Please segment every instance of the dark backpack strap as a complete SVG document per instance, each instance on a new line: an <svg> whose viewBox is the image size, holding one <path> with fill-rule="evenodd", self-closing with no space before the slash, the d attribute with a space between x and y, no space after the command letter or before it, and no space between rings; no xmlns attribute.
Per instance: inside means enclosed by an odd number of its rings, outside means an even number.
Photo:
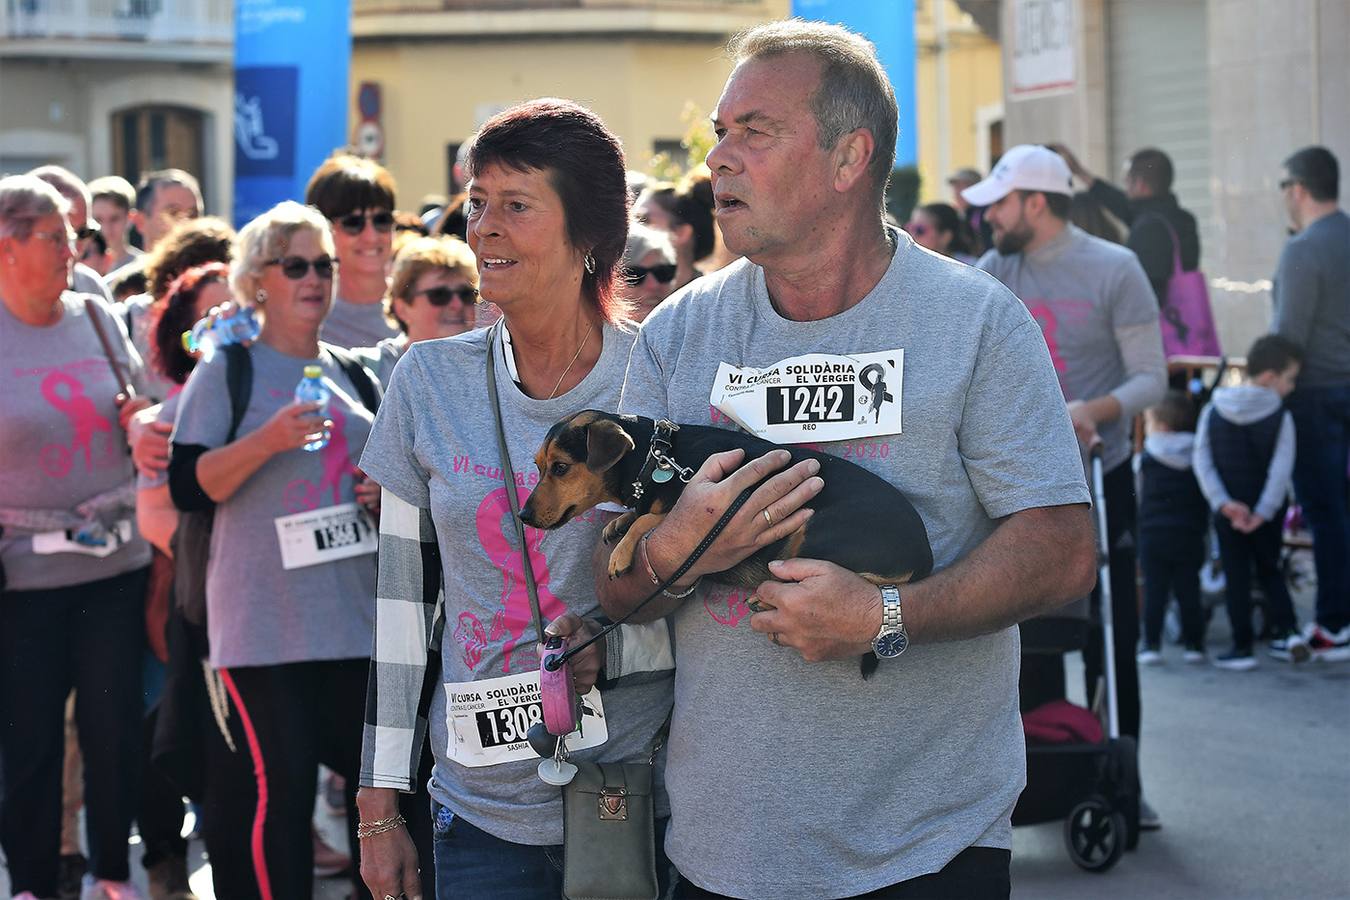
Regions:
<svg viewBox="0 0 1350 900"><path fill-rule="evenodd" d="M232 443L235 439L247 409L251 395L253 372L250 349L238 344L230 344L220 348L226 358L226 379L231 408L230 428L225 443Z"/></svg>
<svg viewBox="0 0 1350 900"><path fill-rule="evenodd" d="M357 358L344 349L324 343L321 347L328 351L344 372L355 388L362 403L373 416L377 412L381 399L381 393L370 373Z"/></svg>

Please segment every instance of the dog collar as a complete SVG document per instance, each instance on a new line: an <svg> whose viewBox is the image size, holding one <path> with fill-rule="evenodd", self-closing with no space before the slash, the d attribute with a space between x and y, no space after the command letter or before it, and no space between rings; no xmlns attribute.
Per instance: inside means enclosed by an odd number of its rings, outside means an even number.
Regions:
<svg viewBox="0 0 1350 900"><path fill-rule="evenodd" d="M679 465L672 457L674 433L679 430L679 426L668 420L663 419L656 422L647 455L642 468L634 482L629 486L634 504L642 498L646 490L646 483L663 484L678 476L682 482L688 483L695 473L694 469Z"/></svg>

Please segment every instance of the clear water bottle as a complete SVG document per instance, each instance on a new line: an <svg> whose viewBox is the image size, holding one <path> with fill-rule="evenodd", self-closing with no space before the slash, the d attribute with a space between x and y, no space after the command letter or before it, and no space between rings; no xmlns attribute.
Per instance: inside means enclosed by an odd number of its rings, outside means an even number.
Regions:
<svg viewBox="0 0 1350 900"><path fill-rule="evenodd" d="M205 317L194 324L193 328L183 334L183 347L189 352L199 352L208 357L215 349L223 346L256 340L260 334L261 326L252 307L245 307L228 317Z"/></svg>
<svg viewBox="0 0 1350 900"><path fill-rule="evenodd" d="M322 404L315 414L322 417L327 415L327 405L332 393L322 382L322 370L317 364L304 367L304 376L296 387L294 396L295 402ZM320 450L328 444L331 435L325 429L315 439L304 445L303 449L311 452Z"/></svg>

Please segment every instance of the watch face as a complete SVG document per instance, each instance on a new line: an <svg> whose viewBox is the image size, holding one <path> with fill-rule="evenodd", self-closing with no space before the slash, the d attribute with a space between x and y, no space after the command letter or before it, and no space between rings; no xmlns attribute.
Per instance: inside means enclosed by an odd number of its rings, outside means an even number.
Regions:
<svg viewBox="0 0 1350 900"><path fill-rule="evenodd" d="M901 630L896 630L879 635L874 642L874 651L877 656L884 659L897 657L906 649L908 642L907 634Z"/></svg>

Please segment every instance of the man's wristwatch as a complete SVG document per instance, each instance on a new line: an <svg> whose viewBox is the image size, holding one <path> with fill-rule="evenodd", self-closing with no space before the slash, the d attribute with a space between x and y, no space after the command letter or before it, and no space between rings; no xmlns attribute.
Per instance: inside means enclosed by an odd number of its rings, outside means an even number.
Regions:
<svg viewBox="0 0 1350 900"><path fill-rule="evenodd" d="M892 659L902 654L908 646L909 640L902 620L900 591L895 585L880 585L882 600L882 625L872 644L873 653L880 659Z"/></svg>

